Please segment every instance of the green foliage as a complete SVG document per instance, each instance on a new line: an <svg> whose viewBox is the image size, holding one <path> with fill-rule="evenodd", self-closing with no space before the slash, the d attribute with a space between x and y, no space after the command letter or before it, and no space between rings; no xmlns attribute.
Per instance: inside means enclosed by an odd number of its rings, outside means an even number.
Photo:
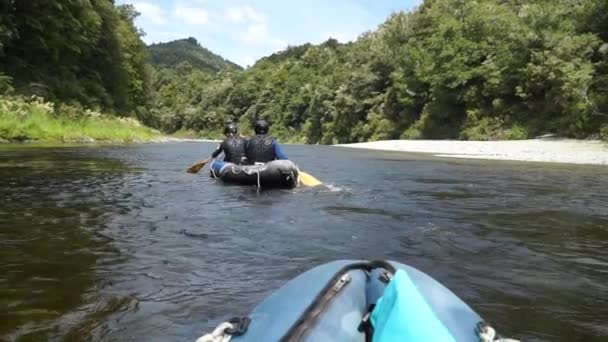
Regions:
<svg viewBox="0 0 608 342"><path fill-rule="evenodd" d="M476 111L470 111L467 116L467 121L463 127L460 136L461 139L470 140L511 140L524 139L528 138L528 133L526 129L520 125L516 123L509 127L505 122L505 120L499 117L480 117Z"/></svg>
<svg viewBox="0 0 608 342"><path fill-rule="evenodd" d="M600 130L599 137L600 135L600 139L607 141L608 141L608 125L604 125Z"/></svg>
<svg viewBox="0 0 608 342"><path fill-rule="evenodd" d="M423 113L419 119L410 126L401 134L400 139L421 139L425 138L423 131L426 126L428 121L430 121L428 113Z"/></svg>
<svg viewBox="0 0 608 342"><path fill-rule="evenodd" d="M14 89L12 85L12 78L3 74L0 73L0 95L8 94L13 93Z"/></svg>
<svg viewBox="0 0 608 342"><path fill-rule="evenodd" d="M572 137L583 137L598 133L608 116L608 49L606 19L608 8L605 1L596 0L570 1L498 1L427 0L415 12L394 14L376 30L361 35L356 42L345 44L330 40L322 44L291 47L260 60L252 68L202 75L196 70L184 72L185 65L178 63L187 59L171 60L172 69L156 73L163 81L155 88L164 112L174 119L165 129L219 130L226 121L239 122L243 128L258 117L271 121L273 134L283 139L325 144L401 138L412 139L523 139L540 134L551 133ZM170 43L181 46L185 41Z"/></svg>
<svg viewBox="0 0 608 342"><path fill-rule="evenodd" d="M85 111L119 113L164 131L218 138L226 122L238 123L243 134L251 134L251 122L261 118L270 121L272 134L285 141L329 144L388 139L522 139L548 133L577 138L604 134L608 122L608 4L605 0L505 1L425 0L416 11L394 13L374 31L364 33L354 42L342 44L332 39L318 45L292 46L261 59L245 70L202 47L193 37L145 47L134 21L138 14L131 5L115 6L112 0L33 0L0 2L0 93L37 94L56 103L61 118L78 122Z"/></svg>
<svg viewBox="0 0 608 342"><path fill-rule="evenodd" d="M217 72L225 68L242 69L238 65L229 61L201 46L195 38L190 37L186 39L177 40L165 43L152 44L148 48L150 55L150 60L153 66L160 68L172 68L177 66L182 63L187 63L193 68L209 72Z"/></svg>
<svg viewBox="0 0 608 342"><path fill-rule="evenodd" d="M146 69L147 53L139 32L135 27L133 21L138 14L131 5L115 6L111 0L30 0L26 1L0 1L0 72L12 77L15 88L20 93L41 95L58 102L75 101L88 107L126 113L134 111L137 106L145 105L150 92L148 77Z"/></svg>
<svg viewBox="0 0 608 342"><path fill-rule="evenodd" d="M80 142L101 141L122 142L145 141L156 137L160 134L149 128L142 126L137 120L130 118L117 118L97 112L63 104L58 106L50 102L46 102L40 98L34 97L27 99L20 97L8 97L2 96L0 100L0 140L17 141L34 140L72 142Z"/></svg>

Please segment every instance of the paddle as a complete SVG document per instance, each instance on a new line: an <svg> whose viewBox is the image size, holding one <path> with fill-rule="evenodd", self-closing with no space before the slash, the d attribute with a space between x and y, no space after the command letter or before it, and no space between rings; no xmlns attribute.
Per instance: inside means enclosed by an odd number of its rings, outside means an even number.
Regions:
<svg viewBox="0 0 608 342"><path fill-rule="evenodd" d="M207 158L207 159L199 163L193 165L189 168L187 170L188 173L196 173L202 169L205 165L205 164L209 162L212 158Z"/></svg>
<svg viewBox="0 0 608 342"><path fill-rule="evenodd" d="M320 185L323 183L317 179L313 176L305 172L301 171L299 171L299 180L302 185L311 187Z"/></svg>

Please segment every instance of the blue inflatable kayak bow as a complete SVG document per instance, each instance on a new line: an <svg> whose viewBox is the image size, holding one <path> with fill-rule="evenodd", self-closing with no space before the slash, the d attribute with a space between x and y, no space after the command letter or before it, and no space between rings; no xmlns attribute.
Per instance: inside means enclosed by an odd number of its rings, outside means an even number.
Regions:
<svg viewBox="0 0 608 342"><path fill-rule="evenodd" d="M468 342L515 341L504 339L497 339L494 330L489 326L464 302L448 289L426 274L410 266L392 261L337 260L312 268L286 283L255 307L248 317L235 318L219 326L215 331L200 338L198 342L224 341L226 337L235 342L282 341L306 341L317 342L328 341L387 342L401 341L406 342Z"/></svg>

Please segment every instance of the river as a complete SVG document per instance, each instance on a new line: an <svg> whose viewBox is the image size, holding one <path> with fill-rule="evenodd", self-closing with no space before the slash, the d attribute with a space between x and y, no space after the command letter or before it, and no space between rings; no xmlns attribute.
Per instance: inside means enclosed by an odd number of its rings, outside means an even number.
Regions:
<svg viewBox="0 0 608 342"><path fill-rule="evenodd" d="M340 147L286 145L284 150L301 168L324 181L329 187L265 191L249 187L227 186L208 177L206 169L196 176L185 172L186 167L210 154L215 144L190 142L125 146L45 147L0 145L0 340L17 341L67 340L132 341L192 341L229 317L245 314L259 301L297 274L321 263L343 258L384 258L407 263L431 275L452 290L505 335L527 341L608 341L608 173L605 167L434 158L425 155L345 149Z"/></svg>

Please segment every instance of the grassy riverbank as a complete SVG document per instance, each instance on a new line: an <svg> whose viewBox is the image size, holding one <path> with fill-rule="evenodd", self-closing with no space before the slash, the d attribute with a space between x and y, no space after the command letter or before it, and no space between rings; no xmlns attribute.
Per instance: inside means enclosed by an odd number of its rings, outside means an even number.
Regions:
<svg viewBox="0 0 608 342"><path fill-rule="evenodd" d="M162 137L159 132L142 125L136 120L131 118L123 118L106 115L95 111L87 110L74 106L62 105L58 106L38 98L31 98L4 96L0 98L0 142L44 141L49 142L142 142L155 140Z"/></svg>

